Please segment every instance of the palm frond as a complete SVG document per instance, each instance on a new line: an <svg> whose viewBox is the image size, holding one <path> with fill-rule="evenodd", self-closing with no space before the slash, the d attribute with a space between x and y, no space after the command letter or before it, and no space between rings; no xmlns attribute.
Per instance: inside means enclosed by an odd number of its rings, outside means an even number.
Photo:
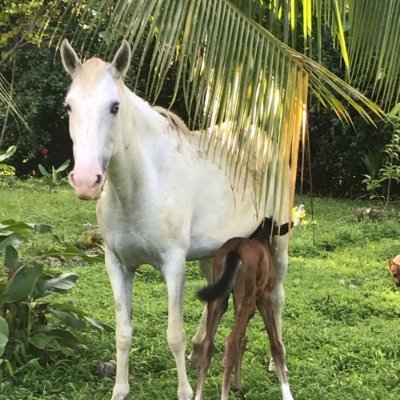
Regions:
<svg viewBox="0 0 400 400"><path fill-rule="evenodd" d="M400 102L400 2L396 0L377 1L369 0L360 1L352 0L350 4L350 20L351 28L349 40L349 48L352 70L351 79L365 89L371 83L373 87L372 98L380 101L385 109L389 110L394 104Z"/></svg>
<svg viewBox="0 0 400 400"><path fill-rule="evenodd" d="M6 115L8 110L13 116L17 118L28 128L28 126L20 110L19 110L12 97L12 90L10 90L10 85L8 81L4 77L0 72L0 104L4 105L4 110L6 110L4 115Z"/></svg>
<svg viewBox="0 0 400 400"><path fill-rule="evenodd" d="M281 187L288 174L292 174L293 189L296 172L298 147L304 121L307 98L307 87L327 106L332 108L340 118L350 121L348 110L349 105L358 110L363 117L371 121L368 111L383 116L379 107L317 63L290 48L248 17L243 11L227 0L208 1L164 0L101 2L88 0L74 2L69 12L80 12L82 24L94 24L107 22L107 29L128 39L134 48L140 43L144 43L142 62L151 49L151 68L148 81L149 97L154 100L159 94L169 68L175 63L177 67L175 97L182 86L192 125L204 128L203 145L213 157L225 167L238 187L246 186L248 175L254 173L258 178L255 190L255 203L259 209L269 202L274 201L274 208L279 208L281 203L278 195L272 200L266 197L266 193L271 193L271 183L275 193L281 193ZM208 126L215 127L222 124L225 128L204 130Z"/></svg>

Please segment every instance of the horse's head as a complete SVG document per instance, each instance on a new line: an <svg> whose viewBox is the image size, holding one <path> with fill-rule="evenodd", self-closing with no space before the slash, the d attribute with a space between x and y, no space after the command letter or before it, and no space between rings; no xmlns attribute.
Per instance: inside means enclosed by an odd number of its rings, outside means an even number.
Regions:
<svg viewBox="0 0 400 400"><path fill-rule="evenodd" d="M120 118L121 91L123 79L129 66L131 54L129 44L124 41L115 56L111 64L105 62L97 58L92 58L82 64L67 40L63 40L61 47L61 55L64 68L72 78L72 84L68 92L65 103L69 114L69 130L73 142L74 168L69 175L69 181L77 196L82 199L99 199L105 180L105 172L114 150L115 138Z"/></svg>

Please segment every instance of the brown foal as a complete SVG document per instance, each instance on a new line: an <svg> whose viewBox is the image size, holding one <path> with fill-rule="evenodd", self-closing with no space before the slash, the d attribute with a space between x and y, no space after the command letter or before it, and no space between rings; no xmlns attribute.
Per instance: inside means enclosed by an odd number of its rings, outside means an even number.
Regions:
<svg viewBox="0 0 400 400"><path fill-rule="evenodd" d="M266 219L263 226L249 239L243 238L234 238L227 241L219 250L213 260L213 269L214 283L210 284L202 289L198 293L199 298L208 302L207 330L205 338L198 350L192 356L192 361L199 367L198 382L195 400L201 400L207 372L213 355L215 351L214 338L220 321L228 306L229 294L233 292L235 315L235 324L231 333L225 342L224 357L224 371L221 400L228 400L229 394L230 378L234 369L235 374L234 383L235 389L241 392L241 367L243 355L246 347L246 329L257 308L261 313L270 341L271 354L275 362L278 376L281 386L283 400L293 400L287 379L284 347L278 336L273 311L271 293L275 283L275 270L269 244L270 237L275 234L283 235L288 232L288 224L282 225L279 230L270 219Z"/></svg>

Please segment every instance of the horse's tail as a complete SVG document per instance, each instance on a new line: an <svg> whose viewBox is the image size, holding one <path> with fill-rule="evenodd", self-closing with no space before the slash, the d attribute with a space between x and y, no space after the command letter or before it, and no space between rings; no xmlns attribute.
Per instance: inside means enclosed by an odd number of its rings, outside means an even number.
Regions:
<svg viewBox="0 0 400 400"><path fill-rule="evenodd" d="M222 272L216 281L204 287L197 292L197 296L202 300L207 302L216 300L218 297L222 297L228 295L231 291L235 282L237 271L241 264L241 260L239 252L234 251L230 251L226 255Z"/></svg>

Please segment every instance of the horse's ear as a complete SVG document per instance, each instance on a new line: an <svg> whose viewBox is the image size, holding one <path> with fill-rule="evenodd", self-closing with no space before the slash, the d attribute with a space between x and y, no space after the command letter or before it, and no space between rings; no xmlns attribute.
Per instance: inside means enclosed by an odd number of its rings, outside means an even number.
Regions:
<svg viewBox="0 0 400 400"><path fill-rule="evenodd" d="M117 78L124 78L129 68L131 57L131 51L129 43L124 39L114 58L111 64L114 70L114 73Z"/></svg>
<svg viewBox="0 0 400 400"><path fill-rule="evenodd" d="M61 49L61 57L64 68L67 73L73 78L79 70L81 66L81 62L78 57L76 53L72 47L69 43L67 39L62 40Z"/></svg>

